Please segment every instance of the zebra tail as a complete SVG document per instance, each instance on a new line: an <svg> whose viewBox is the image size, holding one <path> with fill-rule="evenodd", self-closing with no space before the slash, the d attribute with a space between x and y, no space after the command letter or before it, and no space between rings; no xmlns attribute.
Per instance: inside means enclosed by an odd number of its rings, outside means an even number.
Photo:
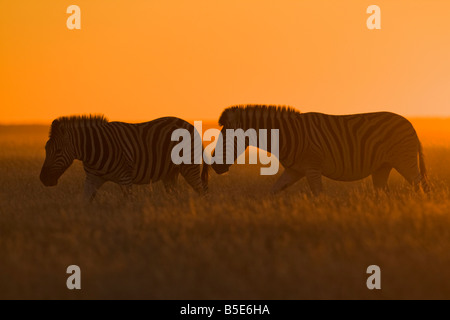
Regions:
<svg viewBox="0 0 450 320"><path fill-rule="evenodd" d="M423 191L427 192L427 194L430 190L430 188L428 182L427 170L426 169L424 156L422 144L421 144L419 140L419 148L418 152L419 156L419 167L422 178L421 181Z"/></svg>
<svg viewBox="0 0 450 320"><path fill-rule="evenodd" d="M203 186L203 189L206 191L208 188L208 180L209 176L208 169L211 166L204 162L201 174L201 178Z"/></svg>

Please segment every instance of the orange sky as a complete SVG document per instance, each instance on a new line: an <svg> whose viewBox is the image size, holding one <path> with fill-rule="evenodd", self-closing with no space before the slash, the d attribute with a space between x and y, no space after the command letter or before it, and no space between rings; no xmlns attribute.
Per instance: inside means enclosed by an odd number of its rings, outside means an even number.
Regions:
<svg viewBox="0 0 450 320"><path fill-rule="evenodd" d="M111 120L142 121L170 115L192 120L217 119L223 108L235 104L254 103L291 105L304 112L315 111L338 114L387 110L410 116L450 116L450 1L442 0L375 1L267 0L131 0L48 0L32 1L0 1L0 123L47 122L60 115L88 113L104 113ZM71 3L81 7L81 30L68 30L66 26L66 9ZM366 26L366 7L376 3L381 9L381 30L368 30Z"/></svg>

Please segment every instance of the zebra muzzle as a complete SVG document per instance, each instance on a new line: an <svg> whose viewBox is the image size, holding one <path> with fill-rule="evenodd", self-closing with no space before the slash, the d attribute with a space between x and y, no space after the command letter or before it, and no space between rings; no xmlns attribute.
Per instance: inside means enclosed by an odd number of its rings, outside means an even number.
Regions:
<svg viewBox="0 0 450 320"><path fill-rule="evenodd" d="M40 175L40 179L44 186L48 187L55 186L56 186L58 182L58 178L55 177L50 174L49 174L48 170L47 170L43 168Z"/></svg>
<svg viewBox="0 0 450 320"><path fill-rule="evenodd" d="M212 167L214 171L218 174L222 174L228 172L230 166L226 165L217 165L213 164Z"/></svg>

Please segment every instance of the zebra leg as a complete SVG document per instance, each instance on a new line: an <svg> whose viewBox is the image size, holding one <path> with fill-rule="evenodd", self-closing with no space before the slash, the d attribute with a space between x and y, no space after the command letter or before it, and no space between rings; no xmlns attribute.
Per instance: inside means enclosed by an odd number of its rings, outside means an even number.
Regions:
<svg viewBox="0 0 450 320"><path fill-rule="evenodd" d="M276 194L290 186L299 180L303 177L304 177L304 174L301 174L294 170L289 168L285 168L285 169L281 176L280 177L273 186L271 190L271 194Z"/></svg>
<svg viewBox="0 0 450 320"><path fill-rule="evenodd" d="M128 184L124 185L120 185L122 191L125 198L128 199L131 197L132 193L132 184Z"/></svg>
<svg viewBox="0 0 450 320"><path fill-rule="evenodd" d="M413 163L408 166L409 165L403 165L395 166L395 169L413 186L415 191L419 191L421 182L423 179L422 173L421 175L418 165Z"/></svg>
<svg viewBox="0 0 450 320"><path fill-rule="evenodd" d="M372 179L374 187L377 190L382 190L388 193L389 189L387 184L390 173L393 167L387 164L384 164L379 168L375 170L372 174Z"/></svg>
<svg viewBox="0 0 450 320"><path fill-rule="evenodd" d="M312 192L315 196L319 195L322 191L322 175L320 170L310 168L312 169L307 169L305 173L306 177Z"/></svg>
<svg viewBox="0 0 450 320"><path fill-rule="evenodd" d="M180 170L181 174L190 186L200 195L205 195L207 191L202 182L201 177L200 165L193 164L189 165L184 164L186 165L182 165Z"/></svg>
<svg viewBox="0 0 450 320"><path fill-rule="evenodd" d="M171 176L167 177L163 180L163 182L166 192L171 193L172 193L175 191L175 187L177 183L178 177L178 171Z"/></svg>
<svg viewBox="0 0 450 320"><path fill-rule="evenodd" d="M96 194L98 189L105 183L105 180L102 178L91 174L87 174L86 177L84 189L84 200L87 202L92 202L95 197Z"/></svg>
<svg viewBox="0 0 450 320"><path fill-rule="evenodd" d="M426 175L421 174L421 178L420 183L422 187L422 189L425 193L429 194L431 190L430 185L429 187L428 179Z"/></svg>

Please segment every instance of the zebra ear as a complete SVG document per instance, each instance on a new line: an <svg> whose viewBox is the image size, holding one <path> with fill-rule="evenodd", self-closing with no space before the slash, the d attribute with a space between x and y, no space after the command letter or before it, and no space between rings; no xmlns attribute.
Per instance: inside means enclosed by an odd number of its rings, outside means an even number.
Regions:
<svg viewBox="0 0 450 320"><path fill-rule="evenodd" d="M52 122L51 129L51 134L49 135L53 136L55 134L63 134L64 132L63 126L61 122L57 119L56 119Z"/></svg>

